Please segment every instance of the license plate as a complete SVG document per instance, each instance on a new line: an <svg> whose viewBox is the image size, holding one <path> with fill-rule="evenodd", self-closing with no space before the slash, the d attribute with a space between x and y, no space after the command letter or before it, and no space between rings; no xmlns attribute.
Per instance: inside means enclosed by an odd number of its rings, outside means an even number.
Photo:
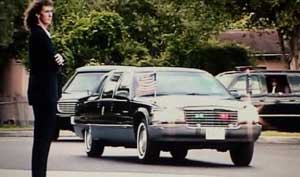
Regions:
<svg viewBox="0 0 300 177"><path fill-rule="evenodd" d="M209 140L225 140L225 129L223 128L214 127L210 127L205 129L206 134L204 135L206 135L206 139Z"/></svg>

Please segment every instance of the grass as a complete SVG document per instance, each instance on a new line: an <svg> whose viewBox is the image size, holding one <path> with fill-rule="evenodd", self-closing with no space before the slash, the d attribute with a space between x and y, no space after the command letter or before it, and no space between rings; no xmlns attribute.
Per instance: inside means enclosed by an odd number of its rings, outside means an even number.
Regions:
<svg viewBox="0 0 300 177"><path fill-rule="evenodd" d="M21 126L10 124L2 124L4 125L0 125L0 131L19 131L32 130L32 126Z"/></svg>
<svg viewBox="0 0 300 177"><path fill-rule="evenodd" d="M264 131L262 132L262 136L277 137L275 136L279 137L277 136L282 137L291 137L300 138L300 132L287 132L275 131L271 130L273 131L267 130L269 131Z"/></svg>

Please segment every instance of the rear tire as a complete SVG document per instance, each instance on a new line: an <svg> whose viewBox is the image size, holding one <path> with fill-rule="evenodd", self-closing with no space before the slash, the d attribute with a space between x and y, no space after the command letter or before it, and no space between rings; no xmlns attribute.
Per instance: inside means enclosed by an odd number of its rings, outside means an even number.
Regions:
<svg viewBox="0 0 300 177"><path fill-rule="evenodd" d="M85 131L85 132L84 138L85 150L87 154L88 157L101 157L101 156L103 153L104 149L104 145L98 140L93 140L91 132L91 130L90 128Z"/></svg>
<svg viewBox="0 0 300 177"><path fill-rule="evenodd" d="M249 166L250 163L252 159L254 150L254 143L252 142L250 143L243 143L239 144L230 150L230 155L233 163L237 166Z"/></svg>
<svg viewBox="0 0 300 177"><path fill-rule="evenodd" d="M137 132L137 147L138 155L139 159L147 163L148 162L153 162L153 161L158 159L159 157L160 150L159 149L155 142L151 141L149 138L149 134L147 126L146 120L144 120L139 124Z"/></svg>

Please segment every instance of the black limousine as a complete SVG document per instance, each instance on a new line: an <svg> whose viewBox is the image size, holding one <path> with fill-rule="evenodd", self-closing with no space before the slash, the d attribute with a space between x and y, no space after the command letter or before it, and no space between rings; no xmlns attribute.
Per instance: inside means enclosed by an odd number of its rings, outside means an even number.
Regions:
<svg viewBox="0 0 300 177"><path fill-rule="evenodd" d="M209 148L224 152L229 150L233 164L240 166L246 166L250 164L253 155L254 145L260 134L262 128L258 123L258 114L256 108L249 103L240 101L232 96L219 81L206 71L195 69L168 67L135 67L137 68L115 70L106 75L98 93L91 95L80 100L76 106L75 115L72 120L77 135L84 138L86 152L89 157L100 157L103 153L105 146L122 146L137 149L138 158L145 162L152 162L158 158L161 151L169 151L173 158L177 160L185 159L189 149L196 149Z"/></svg>
<svg viewBox="0 0 300 177"><path fill-rule="evenodd" d="M221 73L216 76L217 79L222 82L227 89L240 95L242 100L251 102L257 109L259 113L260 121L261 125L263 125L263 129L274 129L286 131L295 131L300 132L300 71L280 70L269 70L265 67L258 67L243 66L237 67L235 71L229 71Z"/></svg>

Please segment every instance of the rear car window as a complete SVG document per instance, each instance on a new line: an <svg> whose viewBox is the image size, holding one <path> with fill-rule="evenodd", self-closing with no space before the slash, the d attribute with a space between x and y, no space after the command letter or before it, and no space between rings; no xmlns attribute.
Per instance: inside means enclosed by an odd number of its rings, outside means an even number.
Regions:
<svg viewBox="0 0 300 177"><path fill-rule="evenodd" d="M300 75L289 75L288 78L289 84L290 82L291 92L294 93L300 93Z"/></svg>
<svg viewBox="0 0 300 177"><path fill-rule="evenodd" d="M237 78L236 82L231 86L230 90L235 90L239 93L244 95L247 94L246 89L246 75L245 75ZM250 83L250 87L253 95L254 94L262 94L263 90L261 87L260 80L259 76L253 75L249 78L251 78Z"/></svg>
<svg viewBox="0 0 300 177"><path fill-rule="evenodd" d="M286 94L291 93L291 89L288 81L287 76L286 74L277 74L279 75L271 74L266 74L265 76L267 84L268 92L270 94L275 94L277 93L282 94Z"/></svg>

